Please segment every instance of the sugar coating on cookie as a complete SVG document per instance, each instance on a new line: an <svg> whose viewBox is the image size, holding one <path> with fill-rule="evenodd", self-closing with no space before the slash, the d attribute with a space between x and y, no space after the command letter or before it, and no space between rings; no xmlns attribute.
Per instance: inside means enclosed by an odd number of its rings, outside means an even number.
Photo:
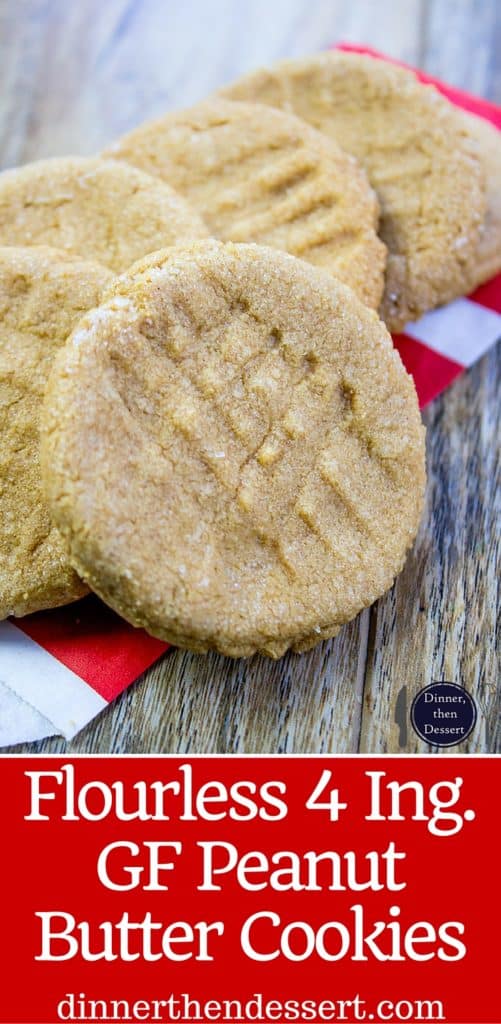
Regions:
<svg viewBox="0 0 501 1024"><path fill-rule="evenodd" d="M208 231L199 216L186 201L167 185L126 163L96 158L69 157L42 160L0 174L0 245L47 245L54 246L80 258L95 260L117 272L121 272L143 255L168 245L183 244L208 236Z"/></svg>
<svg viewBox="0 0 501 1024"><path fill-rule="evenodd" d="M186 249L153 254L115 282L101 307L83 318L56 362L44 405L42 461L46 495L74 566L93 589L130 622L176 644L199 651L214 649L234 657L260 651L277 658L290 647L300 651L327 637L387 589L400 569L418 527L425 483L424 438L415 389L383 324L348 288L304 262L268 247L207 241Z"/></svg>
<svg viewBox="0 0 501 1024"><path fill-rule="evenodd" d="M421 84L411 72L376 58L334 51L310 57L278 62L273 67L249 73L220 91L221 96L238 100L251 100L292 111L335 140L363 164L381 205L380 234L389 251L381 315L391 330L397 330L426 311L467 292L485 210L484 171L467 143L467 131L456 116L455 108L432 87Z"/></svg>
<svg viewBox="0 0 501 1024"><path fill-rule="evenodd" d="M192 203L216 237L237 242L255 242L285 250L327 270L352 287L365 304L378 308L383 293L386 250L376 233L379 214L377 200L364 172L353 157L340 149L334 142L294 116L262 105L218 100L205 101L188 110L173 113L139 126L112 146L108 154L135 165L169 183Z"/></svg>
<svg viewBox="0 0 501 1024"><path fill-rule="evenodd" d="M111 273L97 264L69 258L65 254L46 247L32 248L1 247L0 253L0 620L12 614L17 616L67 603L86 593L86 588L69 565L58 533L51 521L41 489L39 458L39 416L47 376L55 354L84 312L98 303L104 289L112 279Z"/></svg>
<svg viewBox="0 0 501 1024"><path fill-rule="evenodd" d="M473 149L484 169L486 178L486 192L487 208L475 260L473 261L471 288L475 287L493 277L501 271L501 131L484 119L468 113L460 113L472 141Z"/></svg>

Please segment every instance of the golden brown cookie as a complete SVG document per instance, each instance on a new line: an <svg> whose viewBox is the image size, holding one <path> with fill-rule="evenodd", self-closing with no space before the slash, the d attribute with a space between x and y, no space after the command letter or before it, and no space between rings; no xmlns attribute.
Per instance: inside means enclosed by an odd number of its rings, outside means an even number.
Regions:
<svg viewBox="0 0 501 1024"><path fill-rule="evenodd" d="M96 260L117 272L124 270L142 255L168 245L187 243L209 235L205 225L184 199L166 185L127 164L115 161L92 158L71 157L43 160L0 174L0 245L34 245L45 244L57 247L77 257Z"/></svg>
<svg viewBox="0 0 501 1024"><path fill-rule="evenodd" d="M378 197L381 208L380 234L389 249L384 297L380 313L390 329L396 331L428 310L468 291L485 209L483 170L467 144L467 131L456 116L455 109L431 86L421 85L412 72L374 58L334 51L306 58L282 61L270 67L246 75L220 92L226 98L257 101L294 112L330 137L360 160Z"/></svg>
<svg viewBox="0 0 501 1024"><path fill-rule="evenodd" d="M484 168L487 188L487 208L478 248L472 270L472 288L491 278L501 271L501 133L494 125L482 118L466 113L461 115L472 138L475 151Z"/></svg>
<svg viewBox="0 0 501 1024"><path fill-rule="evenodd" d="M114 283L101 307L83 318L56 362L44 405L42 461L47 499L76 569L107 602L132 623L178 645L200 651L215 649L232 656L248 656L257 650L278 658L289 646L300 651L331 635L390 586L417 531L424 491L424 436L414 386L376 313L360 303L350 289L304 262L271 248L207 241L185 250L170 250L144 259Z"/></svg>
<svg viewBox="0 0 501 1024"><path fill-rule="evenodd" d="M0 250L0 620L9 615L20 615L70 602L87 591L68 563L59 536L50 519L41 490L39 460L39 415L47 377L55 353L85 311L99 302L103 289L113 279L108 270L94 263L72 259L65 254L46 247L21 248L7 247Z"/></svg>
<svg viewBox="0 0 501 1024"><path fill-rule="evenodd" d="M216 99L139 126L112 147L108 154L135 165L169 183L197 209L214 235L224 240L261 243L287 251L329 271L351 287L366 304L378 308L383 293L386 250L377 235L378 204L364 172L354 158L298 118L262 105L238 103Z"/></svg>

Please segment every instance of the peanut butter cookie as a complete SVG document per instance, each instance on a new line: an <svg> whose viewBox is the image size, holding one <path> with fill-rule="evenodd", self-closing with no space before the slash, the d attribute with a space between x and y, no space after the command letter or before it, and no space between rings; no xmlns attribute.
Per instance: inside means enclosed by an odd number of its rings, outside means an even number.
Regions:
<svg viewBox="0 0 501 1024"><path fill-rule="evenodd" d="M353 157L341 150L334 142L294 116L262 105L212 100L139 126L110 149L109 154L135 165L169 183L190 201L216 237L237 242L256 242L287 251L329 271L351 287L366 304L378 308L383 293L386 250L376 233L379 208L366 176Z"/></svg>
<svg viewBox="0 0 501 1024"><path fill-rule="evenodd" d="M389 251L381 314L390 329L396 331L425 311L465 293L469 286L485 211L484 175L468 144L466 127L457 117L455 108L431 86L422 85L411 72L374 58L335 51L301 59L281 61L270 68L250 73L220 91L223 97L259 102L294 112L355 156L365 168L381 205L380 234Z"/></svg>
<svg viewBox="0 0 501 1024"><path fill-rule="evenodd" d="M424 436L414 386L376 313L362 304L350 289L306 263L272 248L209 241L147 257L114 283L101 306L83 318L56 361L44 405L42 463L48 503L65 540L71 563L89 585L130 622L178 645L200 651L215 649L231 656L248 656L257 650L278 658L290 647L301 651L328 637L390 586L417 531L424 491Z"/></svg>
<svg viewBox="0 0 501 1024"><path fill-rule="evenodd" d="M109 160L75 157L44 160L0 173L0 245L52 245L80 258L94 259L117 272L124 270L142 255L168 245L193 241L208 236L208 231L195 211L168 186L129 165Z"/></svg>
<svg viewBox="0 0 501 1024"><path fill-rule="evenodd" d="M59 536L51 521L41 490L39 462L39 415L46 379L55 353L85 311L99 302L103 289L113 279L109 271L96 264L72 259L65 254L45 247L22 248L8 247L0 250L0 619L68 603L87 591L69 565Z"/></svg>
<svg viewBox="0 0 501 1024"><path fill-rule="evenodd" d="M480 117L467 113L463 115L466 126L473 140L474 149L484 168L487 188L487 208L475 261L472 270L472 287L475 287L493 277L501 271L501 132L491 123Z"/></svg>

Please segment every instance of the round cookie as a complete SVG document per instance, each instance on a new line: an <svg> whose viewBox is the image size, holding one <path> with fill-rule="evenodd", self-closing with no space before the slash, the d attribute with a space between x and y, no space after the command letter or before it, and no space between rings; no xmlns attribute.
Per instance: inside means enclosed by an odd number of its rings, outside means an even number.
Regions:
<svg viewBox="0 0 501 1024"><path fill-rule="evenodd" d="M472 270L472 288L477 286L493 277L501 270L501 131L491 123L480 117L465 112L462 116L473 141L474 150L484 167L487 189L487 208L478 248Z"/></svg>
<svg viewBox="0 0 501 1024"><path fill-rule="evenodd" d="M43 413L42 468L50 508L66 542L71 562L89 585L130 622L178 645L200 651L214 649L235 657L259 651L278 658L290 647L300 651L331 635L390 586L417 531L425 485L424 436L414 386L376 313L359 302L350 289L292 256L261 246L206 241L192 247L152 254L116 281L100 307L83 318L54 365Z"/></svg>
<svg viewBox="0 0 501 1024"><path fill-rule="evenodd" d="M467 292L485 210L484 176L481 166L469 148L466 131L455 110L433 87L420 84L413 73L376 58L333 51L306 58L281 61L272 67L248 74L222 90L220 95L237 100L250 100L293 111L356 156L364 167L381 204L380 234L389 251L381 314L391 331L401 330L407 321L417 319L423 312Z"/></svg>
<svg viewBox="0 0 501 1024"><path fill-rule="evenodd" d="M0 439L0 620L12 614L17 616L67 603L81 596L87 589L69 565L59 536L51 521L41 489L39 458L39 416L47 377L54 355L85 311L99 302L103 290L113 277L105 268L94 263L71 259L65 254L46 247L31 248L1 247L0 252L0 419L2 425Z"/></svg>
<svg viewBox="0 0 501 1024"><path fill-rule="evenodd" d="M365 304L378 308L383 293L386 250L376 233L380 208L364 172L354 158L300 119L263 105L231 102L215 99L142 125L117 142L108 152L161 178L185 196L203 217L212 234L224 240L260 243L284 250L325 269L352 287Z"/></svg>
<svg viewBox="0 0 501 1024"><path fill-rule="evenodd" d="M0 245L52 245L80 258L93 259L117 272L121 272L142 256L157 249L170 245L187 243L208 236L208 231L198 215L189 206L185 200L166 185L127 164L95 158L68 157L43 160L0 173Z"/></svg>

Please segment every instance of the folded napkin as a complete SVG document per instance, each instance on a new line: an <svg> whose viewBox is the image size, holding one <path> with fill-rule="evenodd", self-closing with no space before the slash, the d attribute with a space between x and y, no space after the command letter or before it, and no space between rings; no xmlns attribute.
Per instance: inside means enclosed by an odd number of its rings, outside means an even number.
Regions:
<svg viewBox="0 0 501 1024"><path fill-rule="evenodd" d="M127 624L94 597L89 597L64 608L0 623L0 746L39 739L56 733L70 739L168 649L168 645ZM501 335L501 274L466 298L461 298L409 325L404 333L393 337L406 368L414 378L421 406L425 406L488 350ZM501 131L501 108L445 84L418 71L417 75L423 82L431 82L454 104L490 121ZM342 44L341 48L385 59L383 55L367 48Z"/></svg>

